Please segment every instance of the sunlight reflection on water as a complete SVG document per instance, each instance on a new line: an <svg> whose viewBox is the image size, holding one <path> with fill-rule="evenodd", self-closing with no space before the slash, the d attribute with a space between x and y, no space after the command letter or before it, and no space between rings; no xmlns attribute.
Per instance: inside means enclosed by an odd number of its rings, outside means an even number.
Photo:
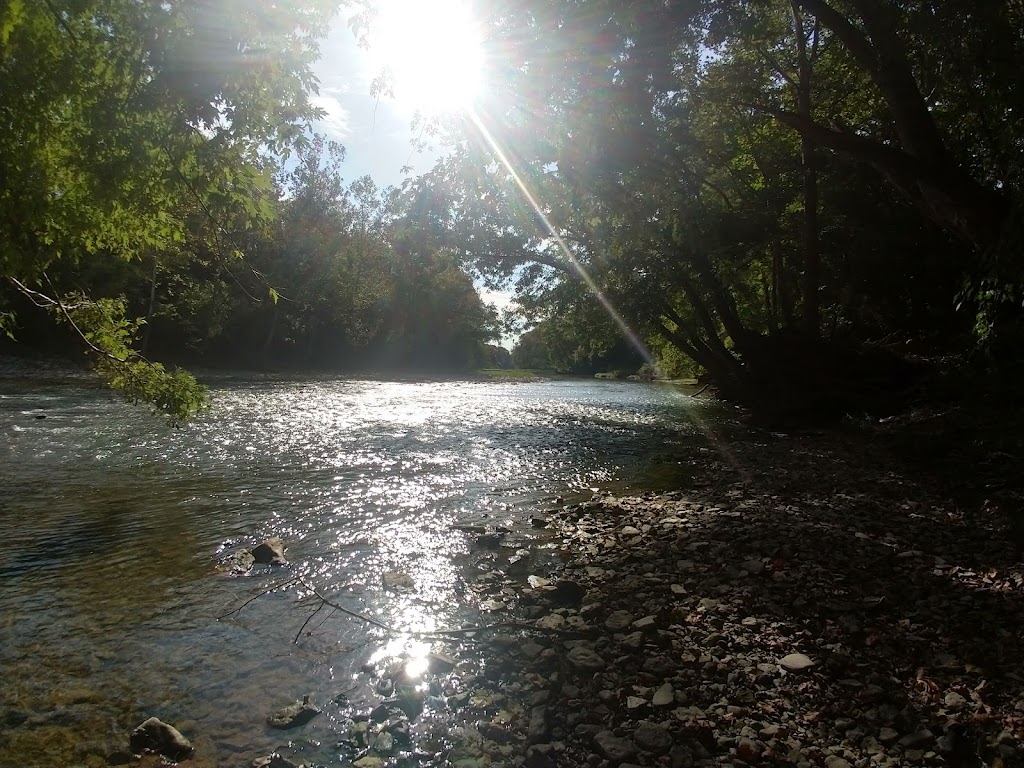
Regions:
<svg viewBox="0 0 1024 768"><path fill-rule="evenodd" d="M181 429L168 431L159 421L94 391L64 387L0 394L0 455L7 463L0 479L0 515L5 531L4 586L0 599L0 667L6 671L0 707L44 718L55 710L72 713L58 723L28 730L0 743L0 764L49 765L83 762L82 749L110 753L146 715L193 723L215 754L256 753L279 744L279 735L261 726L268 712L310 691L320 702L333 698L369 660L400 659L419 677L432 645L405 635L388 640L355 618L325 612L293 643L312 606L295 586L274 590L222 621L217 619L267 588L298 575L347 608L409 632L479 623L475 599L466 588L468 568L503 569L536 545L530 519L556 496L642 478L652 463L678 467L678 454L701 438L689 416L693 404L665 387L588 381L521 383L324 381L215 381L213 413ZM257 568L248 578L228 579L214 573L215 556L274 534L285 539L292 566L286 573ZM509 527L503 546L482 552L456 524ZM306 736L329 743L333 720L324 717L307 726ZM381 575L400 571L412 580L408 589L385 589Z"/></svg>

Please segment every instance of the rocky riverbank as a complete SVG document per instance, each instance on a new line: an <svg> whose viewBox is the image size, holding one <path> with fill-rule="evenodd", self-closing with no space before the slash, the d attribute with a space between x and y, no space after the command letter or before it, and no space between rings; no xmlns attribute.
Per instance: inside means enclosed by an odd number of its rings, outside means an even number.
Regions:
<svg viewBox="0 0 1024 768"><path fill-rule="evenodd" d="M537 628L482 637L482 658L460 664L445 686L451 712L420 727L422 757L468 768L502 765L607 767L630 766L795 765L833 768L907 765L1020 766L1024 733L1024 572L996 519L966 512L903 469L893 456L826 438L774 437L701 457L696 489L638 496L599 495L549 515L565 558L564 568L524 579L491 572L477 578L476 593L491 606L503 603ZM352 756L362 768L382 765L388 755L373 750L375 735L390 727L386 716L360 725Z"/></svg>

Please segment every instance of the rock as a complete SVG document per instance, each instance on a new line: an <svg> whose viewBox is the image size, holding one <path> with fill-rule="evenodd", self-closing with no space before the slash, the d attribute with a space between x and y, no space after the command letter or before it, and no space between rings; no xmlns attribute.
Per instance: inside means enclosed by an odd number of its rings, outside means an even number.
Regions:
<svg viewBox="0 0 1024 768"><path fill-rule="evenodd" d="M641 697L635 696L627 696L626 702L627 710L635 710L648 704L647 700Z"/></svg>
<svg viewBox="0 0 1024 768"><path fill-rule="evenodd" d="M566 622L565 617L560 614L552 613L537 620L536 625L538 628L559 630L565 627Z"/></svg>
<svg viewBox="0 0 1024 768"><path fill-rule="evenodd" d="M301 768L303 767L283 757L276 752L271 755L255 759L251 764L251 768Z"/></svg>
<svg viewBox="0 0 1024 768"><path fill-rule="evenodd" d="M554 751L554 747L550 744L533 744L527 749L525 763L525 768L557 768L556 755Z"/></svg>
<svg viewBox="0 0 1024 768"><path fill-rule="evenodd" d="M436 674L445 674L454 670L456 663L455 659L449 656L435 652L431 652L426 657L428 662L430 671Z"/></svg>
<svg viewBox="0 0 1024 768"><path fill-rule="evenodd" d="M884 745L893 745L899 738L899 733L894 729L887 727L882 727L879 732L878 740Z"/></svg>
<svg viewBox="0 0 1024 768"><path fill-rule="evenodd" d="M620 632L629 627L634 622L634 616L626 610L618 610L609 615L605 623L606 629L611 632Z"/></svg>
<svg viewBox="0 0 1024 768"><path fill-rule="evenodd" d="M232 576L244 575L250 571L254 565L256 561L253 555L250 551L243 549L230 554L217 565L218 569Z"/></svg>
<svg viewBox="0 0 1024 768"><path fill-rule="evenodd" d="M539 656L545 649L545 647L536 643L531 641L526 641L519 649L524 656L529 659L533 659Z"/></svg>
<svg viewBox="0 0 1024 768"><path fill-rule="evenodd" d="M759 560L747 560L740 565L741 569L753 575L757 575L762 573L765 567L764 561Z"/></svg>
<svg viewBox="0 0 1024 768"><path fill-rule="evenodd" d="M503 534L497 533L485 533L477 536L475 540L475 544L480 547L487 549L497 549L500 545L503 538Z"/></svg>
<svg viewBox="0 0 1024 768"><path fill-rule="evenodd" d="M749 738L740 738L736 745L737 757L747 763L756 763L760 758L764 750L764 746L759 742Z"/></svg>
<svg viewBox="0 0 1024 768"><path fill-rule="evenodd" d="M953 712L961 710L967 703L967 699L959 693L951 691L944 698L944 703L946 708Z"/></svg>
<svg viewBox="0 0 1024 768"><path fill-rule="evenodd" d="M825 760L825 768L852 768L851 763L842 757L833 754L826 757Z"/></svg>
<svg viewBox="0 0 1024 768"><path fill-rule="evenodd" d="M568 661L577 669L587 672L595 672L604 669L606 665L604 659L593 650L583 645L577 645L570 650L567 655Z"/></svg>
<svg viewBox="0 0 1024 768"><path fill-rule="evenodd" d="M807 656L801 653L792 653L780 659L779 664L784 670L794 673L804 671L814 666L815 663Z"/></svg>
<svg viewBox="0 0 1024 768"><path fill-rule="evenodd" d="M934 740L934 734L926 729L923 729L907 735L899 739L898 745L906 749L921 749L931 744Z"/></svg>
<svg viewBox="0 0 1024 768"><path fill-rule="evenodd" d="M152 752L176 761L185 759L193 755L194 749L188 740L177 729L155 717L150 717L137 727L130 736L129 742L132 750L136 752Z"/></svg>
<svg viewBox="0 0 1024 768"><path fill-rule="evenodd" d="M834 723L835 729L840 733L845 733L855 727L855 721L850 718L843 717L835 719Z"/></svg>
<svg viewBox="0 0 1024 768"><path fill-rule="evenodd" d="M633 622L633 628L641 631L650 629L655 627L657 620L655 616L651 615L640 618Z"/></svg>
<svg viewBox="0 0 1024 768"><path fill-rule="evenodd" d="M288 729L304 725L320 714L320 710L309 703L309 696L300 701L295 701L290 705L275 712L267 717L267 724L272 727L282 729Z"/></svg>
<svg viewBox="0 0 1024 768"><path fill-rule="evenodd" d="M536 528L544 528L549 525L550 521L544 518L537 517L533 517L531 520L531 525Z"/></svg>
<svg viewBox="0 0 1024 768"><path fill-rule="evenodd" d="M671 683L667 682L656 690L653 696L652 701L653 706L658 707L665 707L673 704L675 700L675 692Z"/></svg>
<svg viewBox="0 0 1024 768"><path fill-rule="evenodd" d="M583 601L587 590L581 585L576 582L568 580L561 580L555 583L554 590L548 594L551 600L561 605L572 606L578 605Z"/></svg>
<svg viewBox="0 0 1024 768"><path fill-rule="evenodd" d="M666 728L647 721L641 721L634 732L633 741L639 749L660 755L668 753L673 745L672 736Z"/></svg>
<svg viewBox="0 0 1024 768"><path fill-rule="evenodd" d="M528 744L534 744L544 742L548 734L547 711L547 706L535 706L531 711L528 729Z"/></svg>
<svg viewBox="0 0 1024 768"><path fill-rule="evenodd" d="M400 591L409 591L414 589L415 585L411 576L403 572L397 571L389 571L382 574L382 580L383 588L387 590Z"/></svg>
<svg viewBox="0 0 1024 768"><path fill-rule="evenodd" d="M278 537L271 537L253 549L251 553L256 563L260 564L283 565L288 565L284 555L284 545L282 540Z"/></svg>
<svg viewBox="0 0 1024 768"><path fill-rule="evenodd" d="M641 534L640 530L633 526L627 525L622 528L620 532L625 536L637 536Z"/></svg>
<svg viewBox="0 0 1024 768"><path fill-rule="evenodd" d="M617 737L611 730L605 730L597 733L593 738L594 745L602 755L616 765L632 759L636 754L636 747L631 740Z"/></svg>
<svg viewBox="0 0 1024 768"><path fill-rule="evenodd" d="M354 761L353 765L356 768L383 768L384 763L381 758L374 756L366 756Z"/></svg>

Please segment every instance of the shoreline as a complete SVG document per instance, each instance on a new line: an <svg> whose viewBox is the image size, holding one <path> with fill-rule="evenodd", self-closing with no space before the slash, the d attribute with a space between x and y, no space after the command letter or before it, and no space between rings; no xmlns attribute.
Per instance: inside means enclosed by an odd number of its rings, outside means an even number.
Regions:
<svg viewBox="0 0 1024 768"><path fill-rule="evenodd" d="M462 722L448 758L454 766L643 766L785 765L836 768L915 765L1011 766L1021 759L1024 730L1024 568L998 528L999 522L966 515L929 485L901 473L890 457L857 455L865 446L812 437L786 437L774 446L744 443L706 462L693 490L639 496L600 494L549 515L565 565L537 588L523 588L519 609L542 631L488 641L483 671L462 680L473 701L502 703L453 714ZM771 457L784 446L791 464L773 468Z"/></svg>

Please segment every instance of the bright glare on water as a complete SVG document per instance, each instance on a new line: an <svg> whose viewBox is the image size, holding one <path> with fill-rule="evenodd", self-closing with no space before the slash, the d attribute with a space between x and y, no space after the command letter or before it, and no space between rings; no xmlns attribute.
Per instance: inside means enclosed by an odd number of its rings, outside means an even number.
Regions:
<svg viewBox="0 0 1024 768"><path fill-rule="evenodd" d="M310 609L295 585L264 595L226 619L218 618L269 587L299 575L347 608L407 630L426 631L481 622L476 597L466 586L481 569L509 570L544 550L548 535L531 527L530 518L552 508L555 498L623 484L670 483L681 478L680 458L704 445L699 405L666 386L594 381L510 383L222 379L213 385L215 408L196 423L171 431L149 414L82 387L0 386L0 515L4 544L0 601L0 723L17 724L0 737L0 765L58 765L87 762L123 746L129 730L150 714L180 725L199 747L235 763L265 753L289 738L264 727L265 715L309 692L321 704L346 691L357 705L376 701L357 685L363 662L405 652L412 673L429 647L405 637L392 640L358 620L322 611L293 642ZM258 567L249 576L231 579L215 570L219 557L272 535L285 539L290 569ZM481 551L458 524L512 529L497 550ZM380 578L390 570L410 575L415 588L403 594L383 590ZM333 743L330 711L302 731L302 738Z"/></svg>

